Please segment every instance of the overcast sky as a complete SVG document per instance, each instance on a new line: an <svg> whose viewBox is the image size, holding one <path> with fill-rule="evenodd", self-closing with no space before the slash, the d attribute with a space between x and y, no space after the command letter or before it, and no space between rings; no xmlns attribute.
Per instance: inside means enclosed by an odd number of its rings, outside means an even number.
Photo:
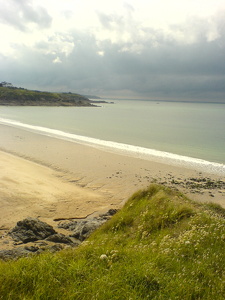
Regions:
<svg viewBox="0 0 225 300"><path fill-rule="evenodd" d="M0 81L8 81L14 85L28 88L53 91L67 91L110 97L187 100L225 101L225 1L213 0L129 0L125 1L85 0L0 0L0 30L1 34L0 53Z"/></svg>

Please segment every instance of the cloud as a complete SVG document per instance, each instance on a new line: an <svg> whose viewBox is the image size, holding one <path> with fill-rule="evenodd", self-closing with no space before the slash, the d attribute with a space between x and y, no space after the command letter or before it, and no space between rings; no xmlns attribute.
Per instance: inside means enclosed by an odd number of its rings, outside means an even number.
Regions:
<svg viewBox="0 0 225 300"><path fill-rule="evenodd" d="M173 22L164 26L153 26L137 17L138 8L134 1L124 2L120 10L106 11L96 7L94 17L85 29L78 26L78 13L71 9L70 18L65 19L65 14L60 12L55 16L51 27L49 22L46 23L46 29L40 34L38 30L34 30L34 36L31 43L31 33L28 40L28 25L33 24L39 26L39 20L51 11L49 6L42 10L33 6L34 2L9 0L11 11L15 14L15 4L20 9L21 13L18 19L14 19L10 24L23 31L23 35L18 39L10 40L8 46L15 50L16 56L8 55L6 51L0 51L4 56L0 57L1 68L0 73L1 78L14 84L30 88L58 91L71 91L86 94L93 94L109 96L125 96L142 97L154 99L201 100L209 99L219 101L225 101L225 62L224 58L225 38L225 26L224 9L207 17L197 16L186 16L182 22ZM68 4L73 5L73 1L68 0ZM69 6L62 11L69 11ZM3 7L5 12L8 4Z"/></svg>
<svg viewBox="0 0 225 300"><path fill-rule="evenodd" d="M135 10L133 6L127 2L124 2L123 5L126 10L130 13L136 12L135 11Z"/></svg>
<svg viewBox="0 0 225 300"><path fill-rule="evenodd" d="M61 57L60 61L64 57L68 57L73 50L74 46L73 37L69 35L68 35L58 32L48 36L41 42L35 44L34 47L35 47L37 51L39 51L43 53L43 55L52 55L57 58L60 56Z"/></svg>
<svg viewBox="0 0 225 300"><path fill-rule="evenodd" d="M57 56L53 61L53 63L62 63L62 60Z"/></svg>
<svg viewBox="0 0 225 300"><path fill-rule="evenodd" d="M47 28L51 25L52 19L46 10L46 9L40 6L34 6L33 0L9 0L5 1L1 1L0 21L12 26L17 29L24 31L29 31L30 24L35 24L39 28Z"/></svg>
<svg viewBox="0 0 225 300"><path fill-rule="evenodd" d="M104 94L118 95L124 91L130 91L130 94L137 95L144 97L166 99L216 99L223 98L225 94L225 87L224 83L225 77L225 63L223 59L224 53L223 47L220 47L220 40L208 43L206 40L187 46L179 43L175 41L169 42L160 35L154 39L157 39L159 46L155 47L151 40L146 41L140 54L133 51L121 51L121 45L116 45L107 40L101 46L104 51L104 55L100 55L99 45L93 35L74 32L70 37L70 42L74 45L68 55L59 56L60 50L56 51L55 40L52 39L52 49L56 52L39 50L44 48L46 50L47 44L42 45L38 45L36 51L30 52L29 48L21 49L22 56L19 60L23 62L23 66L15 62L13 76L23 78L23 84L27 85L28 80L31 84L35 83L45 89L51 88L53 90L61 89L83 93L90 91L100 92ZM27 75L33 73L30 77ZM132 46L128 44L128 48Z"/></svg>

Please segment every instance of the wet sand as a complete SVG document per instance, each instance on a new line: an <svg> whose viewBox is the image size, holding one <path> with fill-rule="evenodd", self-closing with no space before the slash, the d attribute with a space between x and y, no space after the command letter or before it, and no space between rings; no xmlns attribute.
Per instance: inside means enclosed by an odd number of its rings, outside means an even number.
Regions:
<svg viewBox="0 0 225 300"><path fill-rule="evenodd" d="M37 217L50 224L55 225L55 219L63 219L83 217L93 213L102 212L112 208L120 208L132 193L147 186L153 182L157 182L177 188L184 192L189 197L198 201L209 201L220 204L225 208L225 184L223 176L201 172L188 168L172 166L152 161L125 156L100 150L93 147L38 134L29 131L0 124L0 233L15 226L16 222L28 216ZM212 182L206 186L205 182Z"/></svg>

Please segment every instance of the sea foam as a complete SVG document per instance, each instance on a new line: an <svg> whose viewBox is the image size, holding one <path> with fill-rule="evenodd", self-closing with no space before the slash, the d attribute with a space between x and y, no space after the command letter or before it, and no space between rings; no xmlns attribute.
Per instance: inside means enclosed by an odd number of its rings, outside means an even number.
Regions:
<svg viewBox="0 0 225 300"><path fill-rule="evenodd" d="M61 139L94 147L106 151L147 160L159 162L167 164L172 165L190 168L215 174L220 175L225 175L225 165L219 163L211 162L197 158L190 157L162 151L142 147L133 145L126 144L89 137L74 134L55 129L38 126L22 123L18 121L8 119L0 118L0 124L8 125L9 126L22 128L30 131L44 135Z"/></svg>

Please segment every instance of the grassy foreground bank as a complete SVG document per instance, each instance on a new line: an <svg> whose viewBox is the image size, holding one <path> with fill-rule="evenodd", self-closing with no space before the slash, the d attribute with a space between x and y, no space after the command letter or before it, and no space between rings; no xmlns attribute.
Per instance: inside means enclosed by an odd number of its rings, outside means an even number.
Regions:
<svg viewBox="0 0 225 300"><path fill-rule="evenodd" d="M183 299L209 299L224 299L225 291L225 211L219 205L194 203L179 193L158 185L152 185L146 190L138 192L129 199L124 208L98 230L85 242L78 248L71 250L65 250L55 254L47 253L28 258L23 258L16 261L0 262L0 299L88 299Z"/></svg>

